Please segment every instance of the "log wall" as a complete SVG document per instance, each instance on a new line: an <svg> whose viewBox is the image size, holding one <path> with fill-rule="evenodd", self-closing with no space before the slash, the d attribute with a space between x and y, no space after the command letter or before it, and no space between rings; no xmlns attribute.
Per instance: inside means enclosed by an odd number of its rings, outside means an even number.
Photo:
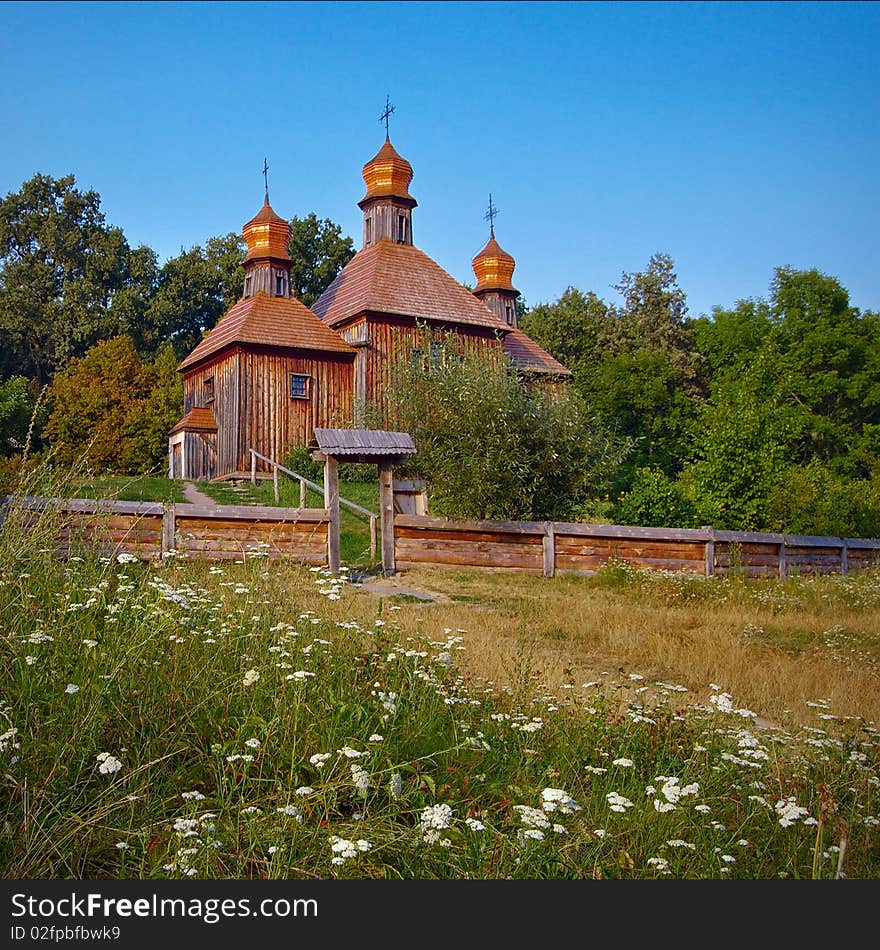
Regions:
<svg viewBox="0 0 880 950"><path fill-rule="evenodd" d="M284 557L315 565L325 564L327 560L328 515L325 509L303 509L239 506L210 507L188 504L145 503L78 499L16 499L14 513L26 527L34 527L48 508L52 510L50 526L58 555L69 556L88 548L98 548L103 555L114 556L126 552L145 560L162 557L172 551L190 558L205 560L239 560L259 554L272 559ZM11 503L7 497L3 502L4 511Z"/></svg>
<svg viewBox="0 0 880 950"><path fill-rule="evenodd" d="M844 573L880 565L880 539L850 539L694 529L677 529L562 523L474 521L399 514L395 515L395 564L401 569L432 565L514 571L551 576L556 573L593 574L611 559L623 560L635 568L673 571L705 576L725 575L738 572L748 576L785 577L820 573Z"/></svg>

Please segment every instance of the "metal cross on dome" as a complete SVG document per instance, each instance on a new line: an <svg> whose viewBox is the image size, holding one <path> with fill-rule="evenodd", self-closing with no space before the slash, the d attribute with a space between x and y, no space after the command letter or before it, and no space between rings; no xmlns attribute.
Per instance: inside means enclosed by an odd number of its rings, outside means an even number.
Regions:
<svg viewBox="0 0 880 950"><path fill-rule="evenodd" d="M394 106L390 103L390 97L386 95L386 101L385 108L379 119L380 122L384 122L386 130L386 138L389 134L389 119L395 110Z"/></svg>
<svg viewBox="0 0 880 950"><path fill-rule="evenodd" d="M268 165L267 160L264 156L264 163L262 171L263 171L264 179L266 201L268 204Z"/></svg>
<svg viewBox="0 0 880 950"><path fill-rule="evenodd" d="M490 225L490 233L491 237L494 237L494 220L500 211L493 204L491 192L489 194L489 200L488 209L484 217L484 219L489 221Z"/></svg>

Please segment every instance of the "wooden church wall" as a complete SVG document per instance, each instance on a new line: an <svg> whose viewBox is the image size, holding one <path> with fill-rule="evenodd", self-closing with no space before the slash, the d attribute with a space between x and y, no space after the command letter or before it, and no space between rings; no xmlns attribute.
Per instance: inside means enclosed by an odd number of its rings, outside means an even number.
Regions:
<svg viewBox="0 0 880 950"><path fill-rule="evenodd" d="M184 382L184 413L195 407L207 407L213 411L218 427L213 454L207 451L204 440L193 438L186 439L187 474L195 479L209 478L235 469L238 456L238 427L239 355L237 351L229 351L203 364L186 374Z"/></svg>
<svg viewBox="0 0 880 950"><path fill-rule="evenodd" d="M373 404L382 404L385 391L390 383L392 366L397 362L407 365L411 359L412 351L423 346L422 332L412 319L370 314L367 318L369 345L366 349L365 366L365 391L367 400ZM503 351L502 345L490 328L450 324L448 328L437 324L432 327L432 337L441 341L446 333L452 331L466 350L476 350L488 356L495 354L501 359ZM430 353L423 353L425 360L430 362Z"/></svg>
<svg viewBox="0 0 880 950"><path fill-rule="evenodd" d="M292 445L311 443L314 427L346 427L352 425L353 357L323 352L319 355L302 351L297 355L287 355L267 350L241 352L241 423L237 448L236 470L250 470L250 447L279 462ZM291 374L309 376L309 399L294 398L291 394Z"/></svg>

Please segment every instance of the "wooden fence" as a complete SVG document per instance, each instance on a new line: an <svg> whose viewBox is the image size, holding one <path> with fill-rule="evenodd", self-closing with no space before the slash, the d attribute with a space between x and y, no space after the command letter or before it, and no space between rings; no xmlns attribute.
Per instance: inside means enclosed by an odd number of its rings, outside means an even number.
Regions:
<svg viewBox="0 0 880 950"><path fill-rule="evenodd" d="M880 540L858 539L715 530L711 528L675 529L586 524L456 520L434 517L397 514L395 518L395 565L400 569L439 565L522 572L552 577L557 572L593 574L611 558L622 560L637 568L678 571L707 576L723 575L738 571L747 576L770 576L783 579L792 574L843 573L880 565Z"/></svg>
<svg viewBox="0 0 880 950"><path fill-rule="evenodd" d="M25 526L34 526L49 508L55 513L45 519L59 554L70 555L83 546L98 547L102 553L112 555L127 552L145 560L176 554L206 560L242 559L259 554L270 558L287 557L316 565L327 564L328 513L323 509L300 509L247 506L204 506L185 503L126 502L79 499L14 499L6 498L3 507L14 506L6 515L20 517Z"/></svg>

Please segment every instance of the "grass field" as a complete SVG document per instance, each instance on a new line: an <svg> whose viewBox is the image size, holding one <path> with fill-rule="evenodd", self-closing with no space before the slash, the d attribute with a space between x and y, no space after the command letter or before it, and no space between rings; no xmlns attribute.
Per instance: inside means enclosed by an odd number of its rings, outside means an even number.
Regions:
<svg viewBox="0 0 880 950"><path fill-rule="evenodd" d="M0 536L0 629L3 641L0 717L0 859L5 877L140 878L877 878L880 874L880 751L877 656L880 579L876 574L778 583L639 574L613 564L594 578L539 578L436 571L407 574L390 597L327 576L320 570L258 559L220 566L171 558L153 565L89 556L63 563L51 556L52 513L26 532L11 513ZM433 602L415 602L416 588L433 592Z"/></svg>

